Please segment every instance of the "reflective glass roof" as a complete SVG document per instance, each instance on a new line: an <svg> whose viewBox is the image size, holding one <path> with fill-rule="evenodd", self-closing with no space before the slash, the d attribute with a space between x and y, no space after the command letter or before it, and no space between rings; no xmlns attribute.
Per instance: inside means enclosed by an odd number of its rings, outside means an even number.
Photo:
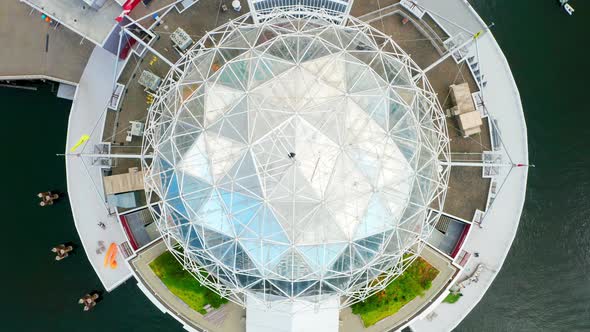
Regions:
<svg viewBox="0 0 590 332"><path fill-rule="evenodd" d="M215 38L216 46L191 50L179 63L180 79L168 79L150 113L146 148L155 155L147 174L148 194L155 193L163 202L158 224L162 234L181 246L180 254L214 275L222 286L238 292L246 291L264 299L304 297L326 294L345 294L401 263L405 252L430 231L427 206L447 188L437 160L446 145L446 132L440 131L439 107L431 90L418 87L412 77L418 69L398 47L387 53L358 28L337 26L316 18L227 27Z"/></svg>

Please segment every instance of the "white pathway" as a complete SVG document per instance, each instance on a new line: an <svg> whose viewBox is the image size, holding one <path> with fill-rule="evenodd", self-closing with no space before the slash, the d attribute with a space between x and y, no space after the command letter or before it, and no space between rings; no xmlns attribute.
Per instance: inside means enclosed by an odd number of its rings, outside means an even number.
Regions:
<svg viewBox="0 0 590 332"><path fill-rule="evenodd" d="M122 11L121 4L114 0L107 0L101 8L97 10L91 8L81 0L20 0L41 12L45 13L58 22L98 45L102 45L113 28L116 24L115 19Z"/></svg>
<svg viewBox="0 0 590 332"><path fill-rule="evenodd" d="M111 290L130 277L131 272L127 264L119 252L116 258L118 265L115 270L103 265L105 253L97 253L98 241L104 241L106 248L113 242L119 244L126 240L121 227L118 223L116 216L110 215L106 207L102 181L102 174L100 168L91 166L91 159L69 156L65 158L68 187L68 192L75 225L89 260L107 291ZM99 47L95 47L81 78L71 110L69 121L66 148L66 153L70 153L70 148L76 144L82 135L90 135L90 139L84 145L79 147L75 152L94 153L93 148L95 144L100 142L105 119L104 114L108 101L112 94L114 68L116 57L110 53ZM101 221L107 225L104 230L96 224Z"/></svg>
<svg viewBox="0 0 590 332"><path fill-rule="evenodd" d="M479 259L472 256L459 280L463 280L467 276L472 274L478 264L483 263L485 268L481 274L478 283L473 283L461 291L464 296L455 304L443 303L423 314L421 318L410 324L415 332L430 331L450 331L460 323L481 299L493 281L501 267L509 250L516 233L524 202L528 168L513 168L508 175L501 191L485 217L482 228L474 226L462 249L471 252L479 252ZM525 121L519 94L506 59L492 35L488 33L478 39L477 44L472 46L477 48L481 70L488 84L484 89L484 98L488 111L497 122L505 148L515 163L528 164L528 153ZM485 25L465 0L419 0L420 4L439 15L432 15L449 33L457 33L462 30L455 23L473 32L483 29Z"/></svg>

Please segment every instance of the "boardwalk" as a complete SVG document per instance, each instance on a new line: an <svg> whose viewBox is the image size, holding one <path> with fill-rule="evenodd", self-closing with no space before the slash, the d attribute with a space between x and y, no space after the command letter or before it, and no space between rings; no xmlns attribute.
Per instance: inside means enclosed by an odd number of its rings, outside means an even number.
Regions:
<svg viewBox="0 0 590 332"><path fill-rule="evenodd" d="M74 156L67 156L66 161L66 168L68 184L68 192L75 225L89 260L106 290L110 291L119 285L131 276L131 272L119 249L117 257L118 266L114 269L104 265L104 254L97 250L98 241L103 241L107 246L113 243L120 245L126 241L122 228L118 224L118 219L106 206L102 178L102 169L92 165L92 159ZM113 72L110 70L105 72L104 68L114 68L115 56L101 48L96 47L82 76L70 114L67 141L67 153L83 135L90 135L88 141L77 149L75 153L94 153L94 146L100 142L105 110L112 93ZM103 230L96 224L102 221L107 227Z"/></svg>
<svg viewBox="0 0 590 332"><path fill-rule="evenodd" d="M482 228L473 227L463 247L468 252L478 252L481 257L471 258L465 267L464 276L471 275L479 263L484 264L484 269L479 278L479 282L470 285L462 291L464 296L455 304L441 304L435 308L433 313L411 324L412 329L417 332L428 331L450 331L471 311L483 296L497 275L509 250L517 230L525 197L527 174L527 167L513 169L499 178L504 181L502 190L488 210ZM509 67L503 54L492 35L488 32L478 39L477 44L481 71L488 83L484 90L486 106L489 113L497 122L498 128L502 135L503 147L515 163L528 163L526 128L520 97ZM471 32L477 31L484 28L484 24L465 0L448 0L443 2L438 0L420 0L420 4L446 19L438 19L439 23L451 34L462 33L460 26Z"/></svg>
<svg viewBox="0 0 590 332"><path fill-rule="evenodd" d="M82 38L67 28L60 26L55 29L47 23L42 20L39 13L35 11L31 14L31 7L14 0L0 2L0 46L0 57L2 61L0 67L0 79L29 79L42 78L73 83L78 83L94 45L87 41L80 45Z"/></svg>

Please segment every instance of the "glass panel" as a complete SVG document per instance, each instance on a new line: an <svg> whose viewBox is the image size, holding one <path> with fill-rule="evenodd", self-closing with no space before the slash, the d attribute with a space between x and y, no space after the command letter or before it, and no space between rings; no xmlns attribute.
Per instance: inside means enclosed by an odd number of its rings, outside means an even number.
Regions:
<svg viewBox="0 0 590 332"><path fill-rule="evenodd" d="M332 267L333 270L337 272L343 272L350 271L351 267L350 247L347 247L343 252L340 257L336 260Z"/></svg>
<svg viewBox="0 0 590 332"><path fill-rule="evenodd" d="M228 221L227 213L221 203L221 200L217 194L213 192L213 194L207 203L203 205L200 211L199 216L199 221L205 226L211 229L227 235L228 236L235 236L234 230L229 220Z"/></svg>
<svg viewBox="0 0 590 332"><path fill-rule="evenodd" d="M180 227L180 229L182 234L186 234L187 231L190 231L187 238L187 243L194 249L203 249L203 243L200 237L197 232L194 228L193 226L188 226L191 225L187 223Z"/></svg>
<svg viewBox="0 0 590 332"><path fill-rule="evenodd" d="M235 267L238 270L244 270L249 271L250 276L251 274L259 276L260 274L255 265L250 258L246 252L241 244L236 246ZM254 277L252 277L247 280L250 280Z"/></svg>

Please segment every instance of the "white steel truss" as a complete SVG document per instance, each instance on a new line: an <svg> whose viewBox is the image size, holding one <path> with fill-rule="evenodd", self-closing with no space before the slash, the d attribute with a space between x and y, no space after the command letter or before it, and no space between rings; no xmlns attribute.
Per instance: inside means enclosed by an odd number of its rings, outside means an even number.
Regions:
<svg viewBox="0 0 590 332"><path fill-rule="evenodd" d="M274 11L273 18L252 25L249 14L209 32L173 67L163 83L149 112L142 154L153 156L142 160L148 202L161 201L159 209L151 209L167 247L200 282L238 303L244 304L245 293L267 304L277 301L304 301L318 304L326 296L340 295L342 307L359 301L382 289L400 274L419 254L442 210L450 171L449 143L444 114L429 82L421 70L391 38L357 19L347 17L345 26L337 24L309 8L306 14Z"/></svg>
<svg viewBox="0 0 590 332"><path fill-rule="evenodd" d="M287 13L292 16L303 17L307 16L311 8L314 12L314 16L321 16L325 19L338 24L343 23L350 12L354 0L248 0L252 18L255 23L259 23L265 20L274 18L278 12L283 13Z"/></svg>

